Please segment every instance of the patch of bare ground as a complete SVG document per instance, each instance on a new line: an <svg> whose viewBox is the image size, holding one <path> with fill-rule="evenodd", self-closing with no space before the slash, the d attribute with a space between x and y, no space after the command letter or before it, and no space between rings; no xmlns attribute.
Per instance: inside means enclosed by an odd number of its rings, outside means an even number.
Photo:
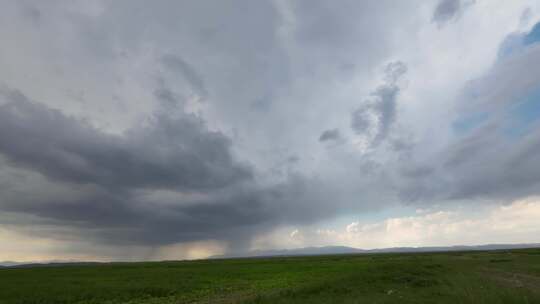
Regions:
<svg viewBox="0 0 540 304"><path fill-rule="evenodd" d="M481 272L485 277L498 283L506 287L517 288L523 288L540 295L540 277L528 274L498 270L484 268Z"/></svg>

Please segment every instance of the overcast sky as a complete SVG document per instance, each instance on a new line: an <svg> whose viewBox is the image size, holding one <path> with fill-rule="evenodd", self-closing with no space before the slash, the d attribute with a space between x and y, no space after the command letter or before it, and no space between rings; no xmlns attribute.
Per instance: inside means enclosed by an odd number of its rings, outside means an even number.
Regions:
<svg viewBox="0 0 540 304"><path fill-rule="evenodd" d="M540 3L535 0L322 1L317 0L227 1L97 1L52 1L0 0L0 260L128 260L197 258L233 251L331 245L344 245L365 248L409 246L540 242Z"/></svg>

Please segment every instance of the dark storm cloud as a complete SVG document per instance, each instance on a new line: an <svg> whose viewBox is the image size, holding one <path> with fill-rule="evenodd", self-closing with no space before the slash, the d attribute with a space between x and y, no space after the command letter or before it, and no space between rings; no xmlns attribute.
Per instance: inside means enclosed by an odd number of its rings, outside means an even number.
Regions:
<svg viewBox="0 0 540 304"><path fill-rule="evenodd" d="M110 135L92 127L84 121L69 117L60 112L29 100L19 92L11 90L3 92L3 103L0 108L0 154L8 160L10 165L38 172L55 183L79 193L76 197L48 197L47 193L40 195L39 190L23 185L21 194L17 197L3 197L0 208L4 211L33 215L50 220L49 226L72 227L76 233L87 235L106 243L153 244L162 244L210 238L232 240L243 237L230 232L238 227L263 223L274 215L263 208L264 195L253 185L249 186L252 176L249 168L234 161L229 150L230 143L227 137L219 133L207 131L201 119L184 113L176 118L163 114L154 116L146 123L126 131L124 135ZM29 195L32 200L24 200Z"/></svg>
<svg viewBox="0 0 540 304"><path fill-rule="evenodd" d="M70 232L76 235L83 235L103 243L114 244L157 245L205 239L215 239L233 241L243 238L248 238L247 234L238 234L237 229L248 226L256 227L263 224L273 215L263 208L263 201L258 192L244 193L240 192L226 193L195 200L185 199L164 202L157 199L151 200L139 197L136 193L131 192L115 193L111 191L96 191L91 194L77 200L65 201L52 201L39 199L30 204L21 205L14 202L3 203L2 210L18 213L34 215L49 220L48 226L61 232L64 227L71 227ZM63 237L59 232L57 237Z"/></svg>
<svg viewBox="0 0 540 304"><path fill-rule="evenodd" d="M58 195L34 186L31 182L17 186L14 196L4 191L0 205L0 210L47 219L47 225L56 237L62 237L67 227L70 234L88 237L103 243L118 244L165 244L206 239L224 240L244 246L253 234L265 227L271 227L280 222L307 222L331 213L332 208L324 204L330 197L321 184L318 191L310 190L312 182L300 176L289 178L285 182L266 186L259 185L253 180L250 168L234 160L230 151L230 141L223 134L208 131L200 118L186 114L157 114L141 125L128 130L122 135L107 134L91 126L84 121L67 116L62 113L30 100L18 91L4 89L0 111L0 154L8 161L8 165L32 172L38 172L59 189L65 188L77 195ZM311 209L305 210L308 203Z"/></svg>
<svg viewBox="0 0 540 304"><path fill-rule="evenodd" d="M230 140L220 133L207 131L202 120L194 115L185 115L175 118L162 114L157 114L121 135L106 134L92 127L86 122L65 116L60 112L29 100L18 91L9 91L2 95L8 101L0 107L0 152L15 165L35 170L49 178L72 183L92 184L114 189L120 189L137 187L150 188L172 188L188 191L195 191L222 187L251 178L250 169L234 161L229 151Z"/></svg>
<svg viewBox="0 0 540 304"><path fill-rule="evenodd" d="M386 138L392 125L396 118L396 99L400 89L396 83L401 76L406 73L407 69L406 65L401 62L392 62L387 65L385 69L385 83L377 88L374 92L371 93L371 98L366 101L352 113L352 117L351 126L354 132L358 135L362 135L369 139L370 145L375 146Z"/></svg>
<svg viewBox="0 0 540 304"><path fill-rule="evenodd" d="M199 240L224 240L236 246L248 246L250 238L257 233L281 223L307 223L316 218L321 218L335 212L334 208L326 203L332 196L324 190L324 186L299 177L270 187L260 187L253 184L230 188L219 191L208 191L191 197L177 191L173 197L156 195L149 197L137 191L115 191L111 189L95 189L82 195L76 199L65 197L60 200L34 196L40 192L28 189L24 192L33 191L34 195L31 202L4 199L0 204L0 210L14 214L13 218L18 218L15 228L25 230L25 226L20 224L30 220L34 224L47 228L46 236L40 231L26 230L30 233L49 237L62 238L73 236L112 245L160 245ZM18 214L36 216L39 221L34 218L17 217ZM310 190L313 185L321 189L317 191Z"/></svg>
<svg viewBox="0 0 540 304"><path fill-rule="evenodd" d="M463 10L474 3L474 1L460 0L440 0L435 8L432 18L432 22L438 23L438 26L444 26L448 22L456 18L460 15Z"/></svg>

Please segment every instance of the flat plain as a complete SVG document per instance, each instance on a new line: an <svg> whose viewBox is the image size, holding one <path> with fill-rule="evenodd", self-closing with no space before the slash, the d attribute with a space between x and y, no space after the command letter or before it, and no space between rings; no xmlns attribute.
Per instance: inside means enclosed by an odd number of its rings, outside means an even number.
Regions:
<svg viewBox="0 0 540 304"><path fill-rule="evenodd" d="M224 303L489 303L540 303L540 249L473 252L371 254L231 259L212 260L64 265L12 268L0 268L0 304L49 304L56 303L99 304Z"/></svg>

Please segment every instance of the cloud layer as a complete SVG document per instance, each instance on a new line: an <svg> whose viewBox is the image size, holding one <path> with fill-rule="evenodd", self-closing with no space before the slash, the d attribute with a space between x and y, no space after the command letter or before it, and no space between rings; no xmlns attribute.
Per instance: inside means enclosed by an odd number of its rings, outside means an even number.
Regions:
<svg viewBox="0 0 540 304"><path fill-rule="evenodd" d="M418 209L415 214L399 217L391 217L382 221L371 221L367 222L355 221L341 227L333 228L319 228L311 227L295 228L288 236L284 238L285 231L273 231L260 237L255 243L255 249L304 247L315 246L333 246L338 240L340 244L353 247L369 249L399 247L443 246L464 245L497 244L512 243L527 243L535 240L540 228L537 223L537 218L540 213L540 202L535 197L524 200L515 201L507 205L489 209L483 208L477 209L464 207L437 211Z"/></svg>
<svg viewBox="0 0 540 304"><path fill-rule="evenodd" d="M20 239L20 246L42 240L49 256L71 256L117 259L133 251L133 259L168 257L177 250L178 258L252 248L265 234L289 227L305 227L365 214L375 216L397 206L428 209L466 205L512 213L500 205L540 194L540 143L539 8L535 1L492 2L454 1L343 1L334 6L325 1L222 1L175 2L177 1L71 1L67 2L7 1L0 13L0 38L7 43L0 54L0 229L8 240ZM424 240L420 229L409 230L404 214L394 233L411 233L410 242ZM374 237L382 233L357 223L347 233L363 230ZM300 230L281 234L284 240L302 235ZM456 214L448 223L461 222L468 214ZM423 228L430 219L414 218ZM344 243L344 237L335 235L328 239ZM434 233L444 235L443 229L436 228Z"/></svg>

